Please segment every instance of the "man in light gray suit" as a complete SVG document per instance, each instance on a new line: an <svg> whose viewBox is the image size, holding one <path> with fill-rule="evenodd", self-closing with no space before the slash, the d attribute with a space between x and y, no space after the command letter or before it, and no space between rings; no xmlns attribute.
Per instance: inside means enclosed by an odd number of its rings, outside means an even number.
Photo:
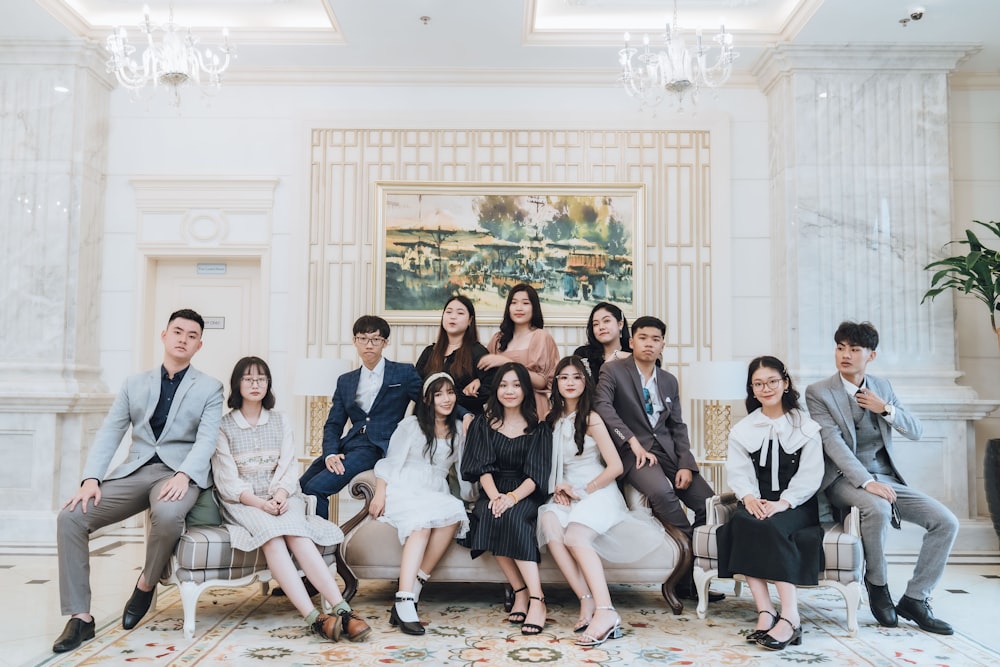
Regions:
<svg viewBox="0 0 1000 667"><path fill-rule="evenodd" d="M842 322L835 334L837 373L806 388L806 400L810 416L820 424L826 465L822 487L833 505L844 510L857 505L860 513L860 528L866 564L865 580L871 611L881 626L896 627L899 615L915 622L926 631L941 634L953 634L951 625L933 615L928 599L942 575L959 527L956 517L940 502L906 485L897 467L892 442L893 430L911 440L918 440L923 432L921 422L900 404L888 380L866 374L866 368L876 357L879 333L871 323ZM894 607L887 583L884 549L889 526L899 527L900 520L916 523L926 530L914 572L899 603Z"/></svg>
<svg viewBox="0 0 1000 667"><path fill-rule="evenodd" d="M151 520L145 562L134 591L123 612L123 626L128 630L136 625L149 608L156 585L184 528L186 515L198 499L199 489L211 486L210 461L218 436L223 402L222 383L190 367L191 358L202 347L203 319L196 311L185 309L172 313L161 336L165 352L161 368L127 377L98 433L87 458L79 490L66 502L58 517L57 534L61 612L72 616L52 647L54 652L70 651L94 636L95 621L90 613L91 595L89 576L89 536L93 531L149 509ZM128 458L111 472L106 471L130 425L132 432Z"/></svg>

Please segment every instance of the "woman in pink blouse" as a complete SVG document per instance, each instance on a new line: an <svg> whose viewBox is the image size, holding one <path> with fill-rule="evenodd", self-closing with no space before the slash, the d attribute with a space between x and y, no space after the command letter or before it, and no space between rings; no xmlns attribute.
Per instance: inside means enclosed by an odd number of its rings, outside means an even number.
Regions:
<svg viewBox="0 0 1000 667"><path fill-rule="evenodd" d="M538 295L535 289L528 284L520 283L512 288L508 295L500 330L494 335L486 346L489 353L480 360L478 365L481 370L493 369L511 361L524 365L529 372L536 400L538 418L543 420L549 410L549 397L555 368L559 360L559 350L553 338L543 329L544 321Z"/></svg>

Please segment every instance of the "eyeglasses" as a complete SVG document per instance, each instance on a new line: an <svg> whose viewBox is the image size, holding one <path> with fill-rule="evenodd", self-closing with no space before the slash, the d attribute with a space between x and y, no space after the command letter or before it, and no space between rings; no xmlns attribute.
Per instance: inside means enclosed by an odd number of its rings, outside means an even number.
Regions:
<svg viewBox="0 0 1000 667"><path fill-rule="evenodd" d="M380 336L365 336L357 335L353 337L356 344L367 347L369 345L379 346L386 342L387 339Z"/></svg>
<svg viewBox="0 0 1000 667"><path fill-rule="evenodd" d="M268 384L268 378L265 376L259 377L247 376L243 376L242 381L243 383L251 386L255 385L262 386Z"/></svg>
<svg viewBox="0 0 1000 667"><path fill-rule="evenodd" d="M645 411L647 415L652 415L654 412L654 407L651 399L651 395L648 389L644 387L642 389Z"/></svg>
<svg viewBox="0 0 1000 667"><path fill-rule="evenodd" d="M759 391L764 390L765 386L769 389L773 390L778 388L784 380L783 378L773 378L764 382L760 381L755 381L751 383L751 385L754 391Z"/></svg>
<svg viewBox="0 0 1000 667"><path fill-rule="evenodd" d="M580 374L578 373L576 374L562 374L555 376L556 380L561 382L570 381L581 381L585 378Z"/></svg>

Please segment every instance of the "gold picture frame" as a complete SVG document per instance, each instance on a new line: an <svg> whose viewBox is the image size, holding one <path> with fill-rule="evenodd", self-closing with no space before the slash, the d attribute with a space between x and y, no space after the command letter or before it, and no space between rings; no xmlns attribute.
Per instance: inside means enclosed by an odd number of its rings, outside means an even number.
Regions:
<svg viewBox="0 0 1000 667"><path fill-rule="evenodd" d="M645 191L644 184L484 183L422 183L383 181L374 183L374 210L376 214L374 312L397 323L437 323L448 295L461 292L475 303L479 323L499 323L510 286L526 281L538 290L547 324L581 325L596 302L609 301L621 307L628 317L635 318L637 295L642 294Z"/></svg>

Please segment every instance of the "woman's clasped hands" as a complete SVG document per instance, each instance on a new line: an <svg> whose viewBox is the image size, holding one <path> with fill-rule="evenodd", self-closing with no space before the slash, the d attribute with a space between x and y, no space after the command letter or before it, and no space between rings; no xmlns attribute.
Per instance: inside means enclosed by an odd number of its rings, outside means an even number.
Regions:
<svg viewBox="0 0 1000 667"><path fill-rule="evenodd" d="M790 508L790 504L786 500L769 501L765 499L760 499L748 494L742 501L744 506L751 515L758 519L764 519L773 516Z"/></svg>

